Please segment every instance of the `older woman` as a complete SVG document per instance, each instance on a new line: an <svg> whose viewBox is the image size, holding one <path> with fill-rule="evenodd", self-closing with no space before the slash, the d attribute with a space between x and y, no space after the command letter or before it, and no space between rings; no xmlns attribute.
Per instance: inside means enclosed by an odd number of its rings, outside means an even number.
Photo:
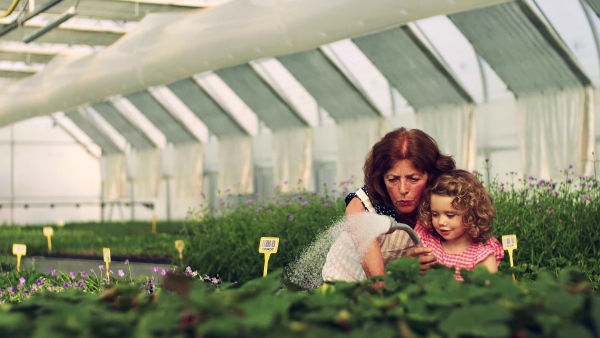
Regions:
<svg viewBox="0 0 600 338"><path fill-rule="evenodd" d="M368 212L395 217L396 221L415 227L417 220L418 210L425 189L432 184L440 174L455 169L455 161L449 156L441 154L435 140L421 130L401 128L388 133L374 145L367 157L363 168L365 177L365 186L346 197L346 215ZM380 236L370 244L361 258L339 248L344 239L339 239L329 251L322 275L325 281L339 280L358 281L371 277L385 274L385 265L399 256L412 257L418 256L422 272L428 269L437 262L429 247L416 247L406 232L398 230L390 234Z"/></svg>

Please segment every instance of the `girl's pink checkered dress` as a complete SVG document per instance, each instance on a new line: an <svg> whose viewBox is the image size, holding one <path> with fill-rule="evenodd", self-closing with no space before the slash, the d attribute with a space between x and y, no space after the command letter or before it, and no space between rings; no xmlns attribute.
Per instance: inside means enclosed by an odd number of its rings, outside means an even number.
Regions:
<svg viewBox="0 0 600 338"><path fill-rule="evenodd" d="M419 222L414 229L421 240L424 246L431 248L439 263L445 266L454 267L456 271L456 280L464 280L460 275L460 269L473 270L477 264L483 262L489 255L494 255L498 266L504 255L504 251L500 242L494 237L487 240L485 244L481 243L472 243L470 247L465 251L459 254L449 254L445 252L442 247L440 238L429 233Z"/></svg>

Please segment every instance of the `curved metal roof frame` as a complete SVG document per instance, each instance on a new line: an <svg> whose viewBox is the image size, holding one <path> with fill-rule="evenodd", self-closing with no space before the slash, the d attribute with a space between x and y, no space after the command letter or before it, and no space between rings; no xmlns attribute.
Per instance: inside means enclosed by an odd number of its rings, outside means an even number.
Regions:
<svg viewBox="0 0 600 338"><path fill-rule="evenodd" d="M520 1L492 6L467 12L449 15L449 17L473 45L476 51L497 73L515 95L546 90L591 85L591 82L583 69L539 10L527 1Z"/></svg>

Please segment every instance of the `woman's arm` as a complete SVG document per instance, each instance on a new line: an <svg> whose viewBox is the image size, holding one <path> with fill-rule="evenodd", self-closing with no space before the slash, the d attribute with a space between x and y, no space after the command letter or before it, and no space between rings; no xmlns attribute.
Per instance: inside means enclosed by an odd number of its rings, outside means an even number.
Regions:
<svg viewBox="0 0 600 338"><path fill-rule="evenodd" d="M480 264L486 267L490 273L497 273L498 271L498 269L496 259L494 255L492 254L491 254L482 262L478 264Z"/></svg>
<svg viewBox="0 0 600 338"><path fill-rule="evenodd" d="M384 275L385 273L384 264L380 246L377 240L374 240L365 253L362 260L362 266L368 279L373 276ZM348 215L356 213L365 212L366 210L359 198L353 198L346 208L346 215Z"/></svg>

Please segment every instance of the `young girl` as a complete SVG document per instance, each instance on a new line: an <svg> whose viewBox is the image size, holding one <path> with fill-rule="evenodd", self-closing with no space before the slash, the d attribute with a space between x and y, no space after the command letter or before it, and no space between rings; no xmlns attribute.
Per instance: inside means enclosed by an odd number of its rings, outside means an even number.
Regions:
<svg viewBox="0 0 600 338"><path fill-rule="evenodd" d="M504 251L499 241L492 235L491 224L495 214L495 210L490 196L481 183L473 174L463 170L454 170L441 175L427 192L419 210L420 223L416 225L415 230L425 246L431 248L439 263L443 265L456 268L456 280L463 280L460 274L460 269L473 270L479 263L493 273L497 272L501 260L504 256Z"/></svg>

